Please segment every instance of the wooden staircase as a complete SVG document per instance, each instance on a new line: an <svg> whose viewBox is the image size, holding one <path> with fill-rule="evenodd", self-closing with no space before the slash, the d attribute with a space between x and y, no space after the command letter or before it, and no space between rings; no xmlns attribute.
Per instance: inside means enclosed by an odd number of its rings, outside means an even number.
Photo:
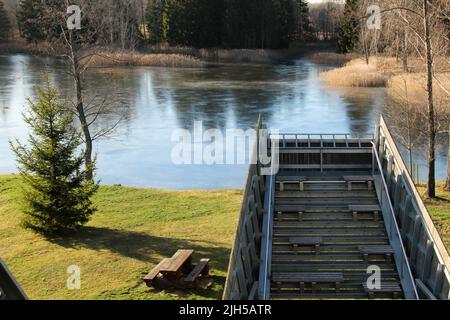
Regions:
<svg viewBox="0 0 450 320"><path fill-rule="evenodd" d="M271 265L271 283L270 298L275 299L363 299L373 298L380 299L404 298L382 215L372 181L363 174L359 178L354 175L350 179L341 172L334 174L313 174L306 177L298 177L278 175L275 194ZM366 272L371 265L377 265L381 270L381 289L374 292L369 290L365 285L370 274Z"/></svg>

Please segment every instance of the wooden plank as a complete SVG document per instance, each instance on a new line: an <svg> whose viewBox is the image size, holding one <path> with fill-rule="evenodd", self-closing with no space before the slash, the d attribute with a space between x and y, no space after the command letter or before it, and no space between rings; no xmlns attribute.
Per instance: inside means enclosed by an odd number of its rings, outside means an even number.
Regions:
<svg viewBox="0 0 450 320"><path fill-rule="evenodd" d="M434 252L434 245L433 241L429 240L428 239L425 253L424 262L423 261L424 266L421 275L421 280L425 281L428 279L430 272L432 260Z"/></svg>
<svg viewBox="0 0 450 320"><path fill-rule="evenodd" d="M170 259L169 258L165 258L167 259L164 259L150 272L144 277L143 281L150 285L151 285L151 282L158 276L161 271L161 268L166 268L168 267L170 263Z"/></svg>
<svg viewBox="0 0 450 320"><path fill-rule="evenodd" d="M345 176L342 178L346 181L357 182L363 182L374 181L374 180L373 176Z"/></svg>
<svg viewBox="0 0 450 320"><path fill-rule="evenodd" d="M414 225L412 235L412 243L409 257L414 266L415 265L417 254L417 249L420 232L421 226L421 217L417 214L414 221Z"/></svg>
<svg viewBox="0 0 450 320"><path fill-rule="evenodd" d="M407 192L414 198L415 204L422 217L424 223L431 238L430 240L434 241L439 260L445 265L445 275L448 283L449 281L450 258L446 247L442 240L424 203L413 181L397 147L390 131L383 117L381 117L380 126L381 130L380 130L383 135L382 139L386 139L386 140L392 151L397 165L402 175L407 187Z"/></svg>
<svg viewBox="0 0 450 320"><path fill-rule="evenodd" d="M440 296L440 292L443 284L444 276L444 265L442 264L438 264L437 270L435 274L435 280L433 284L433 292L436 296Z"/></svg>
<svg viewBox="0 0 450 320"><path fill-rule="evenodd" d="M401 286L396 282L385 282L381 284L380 288L369 288L367 282L364 282L363 285L365 291L369 293L373 292L378 293L401 293L402 291Z"/></svg>
<svg viewBox="0 0 450 320"><path fill-rule="evenodd" d="M370 246L359 246L358 249L359 249L361 253L368 254L394 254L395 252L391 246L389 245L374 245Z"/></svg>
<svg viewBox="0 0 450 320"><path fill-rule="evenodd" d="M378 205L350 205L349 208L350 211L361 213L359 212L376 212L376 211L380 212L381 210L380 206Z"/></svg>
<svg viewBox="0 0 450 320"><path fill-rule="evenodd" d="M208 273L209 272L208 267L208 265L210 261L210 259L201 259L200 263L196 265L192 271L184 280L184 281L188 283L192 283L196 281L200 275L204 275Z"/></svg>
<svg viewBox="0 0 450 320"><path fill-rule="evenodd" d="M249 294L248 300L253 301L258 299L257 294L258 296L258 291L259 283L257 280L253 285Z"/></svg>
<svg viewBox="0 0 450 320"><path fill-rule="evenodd" d="M241 292L237 284L238 280L236 276L236 270L239 258L238 254L239 244L246 240L241 236L245 233L241 232L244 227L244 222L248 213L247 206L247 199L253 192L253 185L254 177L260 175L260 164L251 164L249 167L244 190L245 190L242 202L239 219L236 229L235 237L232 249L230 255L227 276L224 289L223 298L225 300L241 298L245 293ZM256 136L257 138L253 146L252 153L254 157L258 155L260 130L262 129L263 123L262 117L260 114L257 124L257 132ZM262 178L259 183L264 187L264 182ZM255 279L248 279L248 281L255 281ZM265 192L264 188L262 188L261 192Z"/></svg>
<svg viewBox="0 0 450 320"><path fill-rule="evenodd" d="M330 272L303 272L305 273L297 272L288 272L284 273L275 273L272 278L273 282L290 283L297 283L302 282L309 283L313 282L320 283L344 282L344 277L342 273Z"/></svg>
<svg viewBox="0 0 450 320"><path fill-rule="evenodd" d="M289 243L292 245L302 245L306 246L311 245L319 245L323 243L323 238L321 237L292 237L290 238L289 239Z"/></svg>
<svg viewBox="0 0 450 320"><path fill-rule="evenodd" d="M420 279L416 279L416 285L417 287L420 291L427 299L432 300L437 300L437 299L429 289Z"/></svg>
<svg viewBox="0 0 450 320"><path fill-rule="evenodd" d="M182 267L192 256L194 252L194 250L178 250L173 257L169 259L170 260L160 267L160 272L168 272L166 273L174 272L178 272Z"/></svg>
<svg viewBox="0 0 450 320"><path fill-rule="evenodd" d="M304 176L277 176L277 183L281 183L281 182L293 184L293 183L297 183L302 181L306 181L308 179Z"/></svg>

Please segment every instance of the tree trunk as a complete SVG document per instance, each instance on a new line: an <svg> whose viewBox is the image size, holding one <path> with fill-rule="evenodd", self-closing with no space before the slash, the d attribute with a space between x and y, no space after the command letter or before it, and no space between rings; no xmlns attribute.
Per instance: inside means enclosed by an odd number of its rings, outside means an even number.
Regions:
<svg viewBox="0 0 450 320"><path fill-rule="evenodd" d="M403 52L403 70L406 74L407 73L409 72L408 59L408 32L409 31L405 30L404 35Z"/></svg>
<svg viewBox="0 0 450 320"><path fill-rule="evenodd" d="M431 40L429 16L429 5L428 0L423 0L424 25L425 31L426 52L427 70L427 80L428 102L428 133L429 137L428 156L428 163L429 171L428 175L427 194L429 198L435 198L436 196L435 162L435 143L436 138L435 115L433 96L433 56L431 44Z"/></svg>
<svg viewBox="0 0 450 320"><path fill-rule="evenodd" d="M446 181L445 188L446 191L450 191L450 120L449 122L449 132L448 130L449 138L448 136L449 142L448 158L447 169L447 177Z"/></svg>
<svg viewBox="0 0 450 320"><path fill-rule="evenodd" d="M75 87L77 98L77 103L76 108L78 116L82 129L84 137L85 143L85 152L84 156L85 160L85 165L87 173L87 180L93 180L93 160L92 162L93 144L92 139L86 117L84 108L82 92L82 87L80 71L78 58L72 49L71 53L73 68L73 75L75 82Z"/></svg>
<svg viewBox="0 0 450 320"><path fill-rule="evenodd" d="M362 26L362 31L361 35L362 37L363 49L365 57L366 64L369 65L370 61L370 55L367 43L366 42L366 38L364 30L364 26Z"/></svg>
<svg viewBox="0 0 450 320"><path fill-rule="evenodd" d="M409 131L408 136L409 134L408 141L409 139L408 143L409 161L410 172L411 176L414 176L414 169L413 152L413 145L411 141L412 141L411 134L410 135L410 130L407 131ZM418 182L416 181L415 181L416 183Z"/></svg>

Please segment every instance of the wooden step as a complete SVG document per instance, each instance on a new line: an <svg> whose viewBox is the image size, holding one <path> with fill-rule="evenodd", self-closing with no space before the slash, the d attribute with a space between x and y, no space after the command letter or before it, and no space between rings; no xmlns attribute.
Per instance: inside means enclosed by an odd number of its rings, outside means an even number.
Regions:
<svg viewBox="0 0 450 320"><path fill-rule="evenodd" d="M293 227L289 228L284 228L274 227L273 231L275 237L284 236L309 237L316 237L331 236L335 237L342 236L350 237L355 236L385 236L386 232L384 228L307 228L297 228Z"/></svg>
<svg viewBox="0 0 450 320"><path fill-rule="evenodd" d="M354 221L328 220L322 220L310 221L312 220L302 221L294 220L288 221L283 219L282 221L275 220L274 224L274 228L321 228L319 229L325 228L384 228L384 223L381 221L372 221L374 220L366 221Z"/></svg>
<svg viewBox="0 0 450 320"><path fill-rule="evenodd" d="M273 262L272 265L272 271L275 272L297 272L295 271L302 272L324 272L331 271L339 272L350 271L354 271L367 272L367 264L363 262L359 263L353 262L349 263L347 262L317 263L319 262L309 263L305 262L299 263L295 263ZM395 265L391 264L387 264L381 261L378 265L381 269L382 272L389 271L396 271Z"/></svg>
<svg viewBox="0 0 450 320"><path fill-rule="evenodd" d="M376 194L374 192L364 191L355 191L351 192L345 191L331 191L316 190L312 191L298 192L292 191L288 191L282 192L278 191L275 195L276 199L291 198L297 199L308 198L357 198L361 197L362 198L372 198L372 199L376 198Z"/></svg>
<svg viewBox="0 0 450 320"><path fill-rule="evenodd" d="M278 184L275 199L272 244L272 265L271 298L276 299L366 299L375 297L384 299L403 298L402 292L381 292L375 293L367 292L363 285L370 276L367 272L368 265L375 264L382 270L382 283L399 283L399 278L395 264L391 258L392 252L374 186L372 177L369 172L361 174L348 172L348 174L334 174L311 176L307 174L292 178L288 174L278 177L278 181L285 181ZM295 275L308 274L323 275L308 283ZM326 275L340 274L339 281L329 278L326 282Z"/></svg>
<svg viewBox="0 0 450 320"><path fill-rule="evenodd" d="M272 262L334 262L354 262L361 263L365 261L360 254L329 254L321 252L320 255L302 254L296 254L295 254L294 250L292 254L272 254ZM386 261L385 256L381 255L374 255L370 261L373 262L377 261L384 262Z"/></svg>
<svg viewBox="0 0 450 320"><path fill-rule="evenodd" d="M362 212L377 211L375 210L358 210L352 209L356 207L361 208L367 206L371 208L375 208L378 201L374 195L370 197L322 197L306 198L308 197L301 198L297 198L293 197L289 198L277 198L276 201L277 205L281 206L284 205L316 205L320 206L327 205L340 205L345 204L349 206L349 210L353 211Z"/></svg>
<svg viewBox="0 0 450 320"><path fill-rule="evenodd" d="M348 211L346 212L339 211L331 212L322 212L318 211L316 212L301 212L301 216L299 212L283 212L281 215L281 219L279 220L280 216L279 213L275 213L275 221L284 221L288 222L293 221L302 221L304 222L309 221L313 222L318 221L337 221L335 222L344 221L354 221L354 214ZM374 213L358 213L358 221L374 221ZM381 220L378 222L382 222Z"/></svg>

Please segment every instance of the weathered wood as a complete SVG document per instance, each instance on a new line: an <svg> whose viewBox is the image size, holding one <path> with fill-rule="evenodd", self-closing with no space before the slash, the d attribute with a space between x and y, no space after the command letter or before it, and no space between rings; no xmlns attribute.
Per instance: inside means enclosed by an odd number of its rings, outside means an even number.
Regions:
<svg viewBox="0 0 450 320"><path fill-rule="evenodd" d="M380 126L380 133L382 140L387 141L384 143L380 143L380 149L382 144L386 144L393 156L394 162L394 167L402 178L402 182L409 198L406 202L407 207L405 208L406 214L413 212L421 217L427 239L434 242L434 248L435 256L444 267L442 274L443 279L446 283L446 288L450 287L450 276L449 272L450 266L450 258L447 250L430 216L416 187L396 145L388 127L384 119L381 117ZM437 287L429 288L435 296L439 296L441 293L437 291ZM415 246L414 241L414 236L410 234L409 239L411 247ZM408 218L405 219L407 220L402 222L402 232L409 223ZM415 266L415 271L419 270L423 270L423 266ZM410 257L414 264L415 265L415 255ZM423 283L429 283L432 279L425 279ZM448 297L448 293L446 294L442 294L442 296ZM431 272L428 277L432 276Z"/></svg>
<svg viewBox="0 0 450 320"><path fill-rule="evenodd" d="M250 262L252 271L259 268L257 257L261 246L260 240L264 207L262 200L265 196L265 179L260 174L260 163L250 165L247 176L242 204L234 242L231 252L228 268L228 274L224 288L223 299L227 300L244 299L248 299L248 292L257 280L258 275L254 271L250 278L246 279L250 274L244 275L242 262L243 258L242 254L246 254L246 261ZM263 127L262 118L260 115L257 125L257 138L253 147L253 157L259 154L259 149L260 131ZM249 215L256 212L256 217L250 217L253 228L253 232L249 232L248 227ZM249 207L249 198L253 196L253 204L257 206ZM249 242L247 239L248 235L257 237ZM242 244L248 250L240 250Z"/></svg>
<svg viewBox="0 0 450 320"><path fill-rule="evenodd" d="M380 288L369 288L367 282L364 282L363 285L365 291L369 293L401 293L402 291L401 287L400 286L397 282L387 282L381 283L381 284Z"/></svg>
<svg viewBox="0 0 450 320"><path fill-rule="evenodd" d="M293 246L294 250L297 250L299 246L314 246L316 254L317 255L321 254L320 253L320 247L323 242L323 238L321 237L291 237L289 240L290 245Z"/></svg>
<svg viewBox="0 0 450 320"><path fill-rule="evenodd" d="M356 221L358 220L358 214L361 213L373 212L374 214L374 220L378 221L379 219L379 214L381 211L381 207L378 205L351 205L350 204L349 209L353 214L353 220Z"/></svg>
<svg viewBox="0 0 450 320"><path fill-rule="evenodd" d="M433 241L429 240L427 242L426 251L424 259L424 265L421 276L421 280L426 281L429 276L430 272L431 265L434 252L434 245Z"/></svg>
<svg viewBox="0 0 450 320"><path fill-rule="evenodd" d="M437 299L429 289L420 279L416 279L416 285L419 290L427 299L432 300L437 300Z"/></svg>
<svg viewBox="0 0 450 320"><path fill-rule="evenodd" d="M207 276L209 273L209 266L210 259L201 259L200 263L196 265L189 275L183 280L187 283L194 283L199 277L200 276Z"/></svg>
<svg viewBox="0 0 450 320"><path fill-rule="evenodd" d="M395 252L391 246L389 245L374 245L370 246L359 246L358 248L363 255L364 257L365 262L368 263L369 261L369 257L372 255L385 255L387 259L387 262L390 263L392 262L392 256L393 256Z"/></svg>
<svg viewBox="0 0 450 320"><path fill-rule="evenodd" d="M284 273L274 273L272 280L277 283L301 283L299 282L308 283L313 283L311 282L320 283L331 283L342 282L344 281L344 277L342 273L332 272L306 272L302 273L298 272L288 272Z"/></svg>
<svg viewBox="0 0 450 320"><path fill-rule="evenodd" d="M410 253L410 259L413 264L415 264L417 255L417 249L420 232L421 226L421 217L417 215L414 221L414 225L412 235L412 243ZM415 268L418 269L420 268Z"/></svg>
<svg viewBox="0 0 450 320"><path fill-rule="evenodd" d="M350 205L349 208L350 211L363 212L373 212L377 211L379 212L381 211L381 207L378 205Z"/></svg>
<svg viewBox="0 0 450 320"><path fill-rule="evenodd" d="M290 238L289 239L289 243L292 245L301 245L306 246L313 245L313 246L317 245L321 245L323 242L323 238L321 237L292 237Z"/></svg>
<svg viewBox="0 0 450 320"><path fill-rule="evenodd" d="M168 268L166 267L170 264L170 260L171 259L167 258L165 259L164 259L150 272L145 276L143 280L147 285L148 286L152 286L153 282L157 277L160 273L162 268Z"/></svg>
<svg viewBox="0 0 450 320"><path fill-rule="evenodd" d="M192 256L194 252L194 250L178 250L173 257L164 262L159 269L159 272L164 273L174 273L179 272L182 267L187 263L189 263L192 258Z"/></svg>

